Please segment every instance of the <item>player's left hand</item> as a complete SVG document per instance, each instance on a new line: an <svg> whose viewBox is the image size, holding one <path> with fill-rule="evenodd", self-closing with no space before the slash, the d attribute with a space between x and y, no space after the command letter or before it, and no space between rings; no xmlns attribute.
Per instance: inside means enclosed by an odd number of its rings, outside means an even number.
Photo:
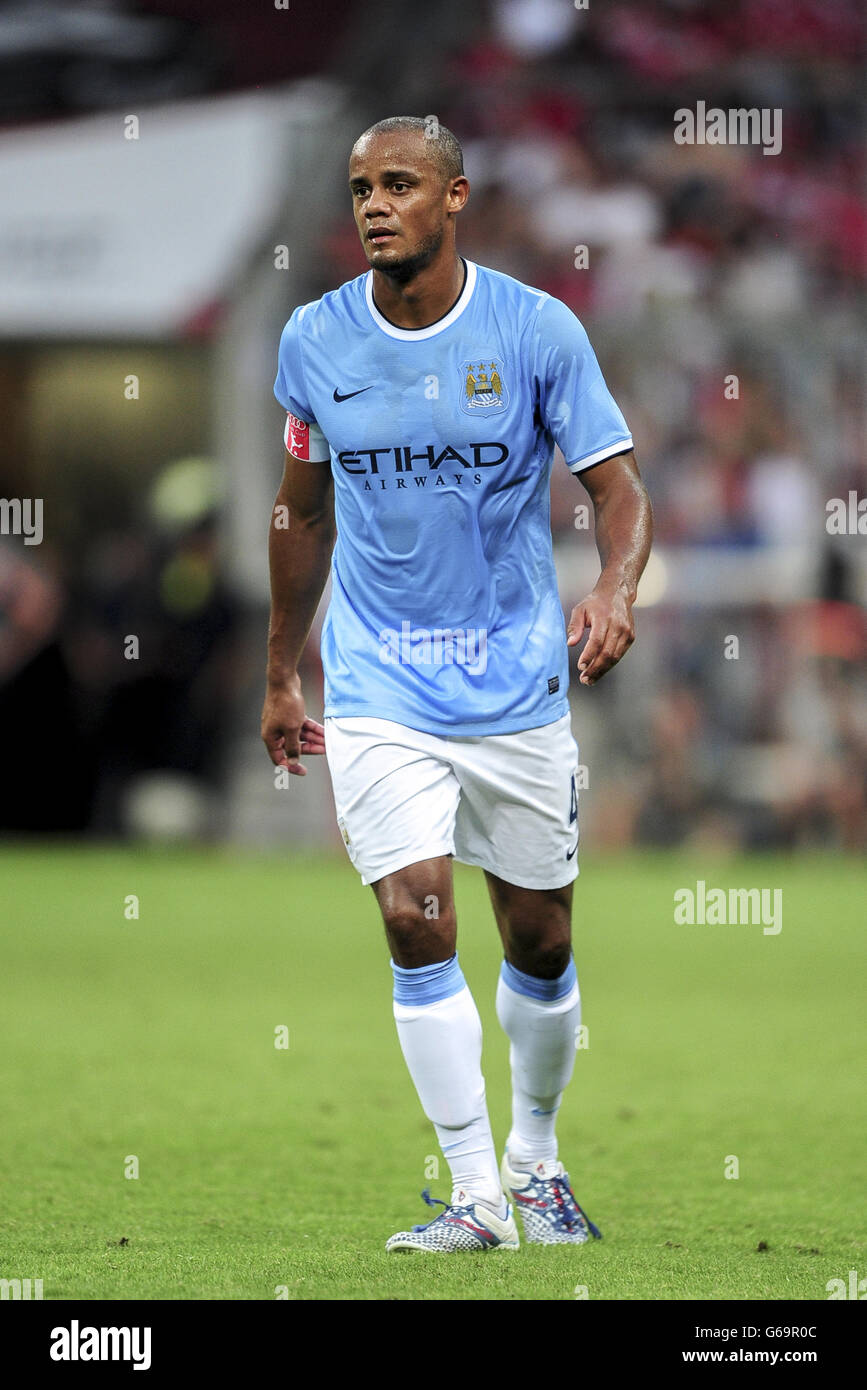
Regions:
<svg viewBox="0 0 867 1390"><path fill-rule="evenodd" d="M304 719L300 732L300 751L304 754L325 754L325 731L324 726L308 716Z"/></svg>
<svg viewBox="0 0 867 1390"><path fill-rule="evenodd" d="M633 643L635 634L631 603L619 588L609 592L595 590L573 608L567 630L567 646L577 646L582 639L585 630L589 628L589 637L578 662L579 682L591 687L618 662Z"/></svg>

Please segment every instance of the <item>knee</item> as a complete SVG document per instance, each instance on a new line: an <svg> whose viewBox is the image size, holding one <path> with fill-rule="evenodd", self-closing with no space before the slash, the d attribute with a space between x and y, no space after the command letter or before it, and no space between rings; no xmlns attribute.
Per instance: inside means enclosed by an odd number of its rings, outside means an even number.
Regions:
<svg viewBox="0 0 867 1390"><path fill-rule="evenodd" d="M402 946L410 943L428 928L429 924L425 920L422 907L412 902L390 903L383 911L383 920L388 940Z"/></svg>
<svg viewBox="0 0 867 1390"><path fill-rule="evenodd" d="M456 926L453 908L434 912L434 904L424 901L403 900L383 905L382 913L386 934L393 959L404 968L414 968L444 960L454 953L456 942Z"/></svg>
<svg viewBox="0 0 867 1390"><path fill-rule="evenodd" d="M507 957L512 965L527 974L544 979L557 979L567 970L571 957L571 933L568 921L557 925L551 924L543 933L520 929L511 932Z"/></svg>

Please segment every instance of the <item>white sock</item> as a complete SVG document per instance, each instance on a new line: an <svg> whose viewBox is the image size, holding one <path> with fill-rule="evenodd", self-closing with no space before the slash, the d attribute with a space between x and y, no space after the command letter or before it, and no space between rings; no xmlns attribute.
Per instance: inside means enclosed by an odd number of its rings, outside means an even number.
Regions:
<svg viewBox="0 0 867 1390"><path fill-rule="evenodd" d="M391 964L395 975L394 1015L401 1048L424 1111L433 1124L453 1181L452 1203L484 1202L504 1216L506 1209L487 1109L481 1064L482 1032L479 1014L455 957L439 965L410 970Z"/></svg>
<svg viewBox="0 0 867 1390"><path fill-rule="evenodd" d="M496 1004L499 1021L510 1040L513 1098L512 1126L507 1142L509 1159L520 1166L557 1162L558 1151L555 1124L562 1095L574 1069L577 1030L581 1020L581 1002L574 962L570 960L569 967L558 980L543 980L523 974L504 960L497 989Z"/></svg>

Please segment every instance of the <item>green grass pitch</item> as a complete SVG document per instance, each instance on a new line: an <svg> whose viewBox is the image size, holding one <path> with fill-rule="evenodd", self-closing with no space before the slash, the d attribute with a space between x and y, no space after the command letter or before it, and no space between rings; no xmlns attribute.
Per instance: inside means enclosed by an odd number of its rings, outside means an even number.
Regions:
<svg viewBox="0 0 867 1390"><path fill-rule="evenodd" d="M392 1231L433 1216L418 1198L422 1187L448 1198L448 1170L427 1178L437 1147L402 1062L391 1015L391 974L375 901L346 860L201 851L7 847L0 855L3 1001L0 1278L43 1278L45 1299L275 1299L400 1299L571 1300L585 1287L589 1299L827 1299L826 1281L867 1271L860 1215L862 1097L857 1001L863 976L865 872L854 860L803 857L718 861L663 855L584 856L574 912L576 955L588 1036L560 1115L560 1147L580 1201L605 1234L603 1242L476 1256L385 1256L383 1244ZM456 871L461 961L485 1022L485 1069L494 1134L501 1144L509 1122L507 1046L493 1012L500 953L482 874L458 864ZM756 926L677 926L673 919L673 893L702 877L712 886L782 887L783 927L775 937ZM139 920L125 919L124 900L139 895ZM274 1047L279 1027L288 1028L288 1048Z"/></svg>

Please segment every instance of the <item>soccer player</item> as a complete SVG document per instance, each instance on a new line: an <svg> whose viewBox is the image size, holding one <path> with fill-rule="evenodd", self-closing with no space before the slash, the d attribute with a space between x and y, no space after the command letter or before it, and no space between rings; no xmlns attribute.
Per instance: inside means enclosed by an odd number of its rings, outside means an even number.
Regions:
<svg viewBox="0 0 867 1390"><path fill-rule="evenodd" d="M351 861L378 901L392 958L395 1024L407 1066L451 1171L452 1198L430 1222L391 1236L385 1249L453 1251L519 1247L511 1196L531 1243L581 1243L600 1234L579 1207L558 1154L555 1118L573 1069L581 1006L570 935L572 887L578 868L577 747L570 730L568 649L590 632L578 662L580 683L592 687L625 653L634 638L632 607L650 546L651 513L624 418L610 395L581 322L556 298L457 256L455 222L469 195L459 143L435 118L393 117L365 130L351 152L348 177L355 219L371 270L293 312L281 335L275 395L287 412L285 471L278 493L269 541L272 605L262 735L274 764L304 776L303 756L326 753L341 832ZM458 963L451 859L483 869L505 953L495 1003L509 1041L514 1110L501 1167L498 1163L486 1106L479 1015ZM563 622L552 555L549 489L555 441L592 498L602 570L596 585ZM325 681L324 725L307 715L297 667L331 566L332 594L320 642Z"/></svg>

